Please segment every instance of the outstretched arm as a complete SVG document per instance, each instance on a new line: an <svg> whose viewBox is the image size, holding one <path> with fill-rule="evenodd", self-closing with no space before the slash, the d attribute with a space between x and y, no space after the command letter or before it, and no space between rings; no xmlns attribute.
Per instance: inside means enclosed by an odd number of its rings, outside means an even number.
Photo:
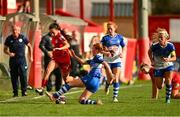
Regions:
<svg viewBox="0 0 180 117"><path fill-rule="evenodd" d="M107 62L103 61L102 63L104 66L107 74L109 74L110 78L109 76L110 80L109 84L112 84L115 79L115 78Z"/></svg>
<svg viewBox="0 0 180 117"><path fill-rule="evenodd" d="M109 57L111 56L111 53L106 46L103 46L103 51L101 51L102 54Z"/></svg>
<svg viewBox="0 0 180 117"><path fill-rule="evenodd" d="M84 60L77 56L73 50L71 50L71 55L81 64L85 64L86 62Z"/></svg>

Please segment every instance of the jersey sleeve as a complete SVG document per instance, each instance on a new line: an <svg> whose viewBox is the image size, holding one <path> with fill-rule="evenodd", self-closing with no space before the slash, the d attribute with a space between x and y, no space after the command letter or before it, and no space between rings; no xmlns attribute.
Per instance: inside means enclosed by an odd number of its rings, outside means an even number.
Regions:
<svg viewBox="0 0 180 117"><path fill-rule="evenodd" d="M153 52L155 49L155 44L153 44L150 46L150 50Z"/></svg>
<svg viewBox="0 0 180 117"><path fill-rule="evenodd" d="M9 47L10 45L10 37L8 36L5 41L4 44L4 45Z"/></svg>
<svg viewBox="0 0 180 117"><path fill-rule="evenodd" d="M26 36L22 35L22 38L25 44L27 45L29 42L28 38Z"/></svg>
<svg viewBox="0 0 180 117"><path fill-rule="evenodd" d="M104 36L101 41L102 45L105 46L106 46L106 44L105 41L106 43L105 37L106 36Z"/></svg>
<svg viewBox="0 0 180 117"><path fill-rule="evenodd" d="M175 46L172 44L170 44L171 53L173 51L175 51Z"/></svg>
<svg viewBox="0 0 180 117"><path fill-rule="evenodd" d="M102 63L104 61L103 56L97 55L92 59L97 63Z"/></svg>
<svg viewBox="0 0 180 117"><path fill-rule="evenodd" d="M46 35L42 37L40 43L39 44L39 48L46 54L48 54L48 50L46 49L45 45L48 39L49 38L51 38Z"/></svg>
<svg viewBox="0 0 180 117"><path fill-rule="evenodd" d="M175 50L175 46L172 44L170 44L170 48L169 46L171 53L169 53L173 56L177 55L176 54Z"/></svg>
<svg viewBox="0 0 180 117"><path fill-rule="evenodd" d="M89 64L90 64L92 60L90 59L91 60L87 60L86 63Z"/></svg>
<svg viewBox="0 0 180 117"><path fill-rule="evenodd" d="M122 39L120 42L121 47L124 47L126 45L125 42L125 38L122 36L119 38Z"/></svg>

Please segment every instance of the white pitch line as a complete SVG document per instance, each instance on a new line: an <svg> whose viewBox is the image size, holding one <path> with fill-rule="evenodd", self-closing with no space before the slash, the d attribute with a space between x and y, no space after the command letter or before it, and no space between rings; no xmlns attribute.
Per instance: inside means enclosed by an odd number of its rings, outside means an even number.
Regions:
<svg viewBox="0 0 180 117"><path fill-rule="evenodd" d="M9 98L11 99L7 99L3 101L0 101L0 103L3 102L12 102L17 100L19 98Z"/></svg>
<svg viewBox="0 0 180 117"><path fill-rule="evenodd" d="M38 96L31 98L34 99L38 99L46 96L44 95L40 96Z"/></svg>
<svg viewBox="0 0 180 117"><path fill-rule="evenodd" d="M24 98L20 97L16 97L18 98L13 98L7 99L3 101L0 101L0 103L10 102L14 102L22 100L26 100L27 98ZM144 85L139 84L139 85L125 86L120 87L120 91L122 89L134 88L137 87L141 87ZM65 95L75 94L83 91L82 89L80 90L74 91L66 93ZM30 98L28 98L29 99L39 99L43 97L45 97L45 95L41 95L43 96L38 96ZM105 87L101 87L99 88L100 90L104 88Z"/></svg>

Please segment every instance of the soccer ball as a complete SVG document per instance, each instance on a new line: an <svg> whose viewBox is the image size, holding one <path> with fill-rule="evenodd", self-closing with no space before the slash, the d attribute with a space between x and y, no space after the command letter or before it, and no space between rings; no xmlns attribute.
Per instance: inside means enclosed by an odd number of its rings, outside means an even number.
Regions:
<svg viewBox="0 0 180 117"><path fill-rule="evenodd" d="M66 97L65 96L61 96L57 99L56 99L55 103L56 101L56 104L65 104L66 102Z"/></svg>

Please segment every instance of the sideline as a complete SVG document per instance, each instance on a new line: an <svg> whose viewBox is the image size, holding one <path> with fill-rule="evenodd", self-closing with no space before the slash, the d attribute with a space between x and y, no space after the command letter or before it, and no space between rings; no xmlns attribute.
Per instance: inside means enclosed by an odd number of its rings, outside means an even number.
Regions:
<svg viewBox="0 0 180 117"><path fill-rule="evenodd" d="M8 99L1 101L0 102L0 103L13 102L21 101L30 100L34 100L39 99L43 97L45 97L45 95L41 95L43 96L38 96L30 98L18 97ZM120 90L122 89L135 88L141 87L146 85L139 84L137 85L133 85L125 86L121 86ZM83 91L83 89L80 89L80 90L69 92L63 95L69 95L78 93ZM104 86L102 86L98 89L100 90L104 89Z"/></svg>

